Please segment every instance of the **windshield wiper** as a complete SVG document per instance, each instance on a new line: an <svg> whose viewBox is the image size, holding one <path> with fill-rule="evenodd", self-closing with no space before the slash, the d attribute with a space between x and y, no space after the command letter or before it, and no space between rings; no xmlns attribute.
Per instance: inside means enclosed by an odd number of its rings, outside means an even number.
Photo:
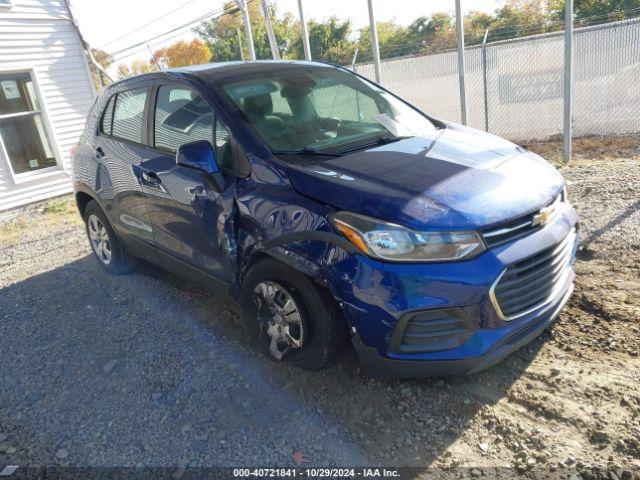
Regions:
<svg viewBox="0 0 640 480"><path fill-rule="evenodd" d="M372 147L380 146L398 141L409 138L412 138L412 136L398 136L396 137L380 137L374 141L364 144L357 145L344 150L339 151L338 154L343 154Z"/></svg>
<svg viewBox="0 0 640 480"><path fill-rule="evenodd" d="M338 157L343 155L340 153L322 152L315 149L311 147L303 147L302 149L294 150L288 150L272 151L272 154L277 155L291 155L314 156L325 156Z"/></svg>

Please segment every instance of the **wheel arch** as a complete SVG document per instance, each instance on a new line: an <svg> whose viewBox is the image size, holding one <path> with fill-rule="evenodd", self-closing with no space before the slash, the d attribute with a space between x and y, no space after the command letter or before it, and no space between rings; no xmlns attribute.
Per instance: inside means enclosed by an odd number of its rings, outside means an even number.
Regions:
<svg viewBox="0 0 640 480"><path fill-rule="evenodd" d="M123 242L120 234L108 210L103 203L99 195L83 184L79 185L75 184L76 189L74 194L79 212L83 220L85 215L87 205L92 201L95 202L105 215L119 241Z"/></svg>
<svg viewBox="0 0 640 480"><path fill-rule="evenodd" d="M282 236L262 243L256 243L251 246L249 253L245 255L238 264L238 270L236 278L230 288L230 292L236 299L240 299L246 276L251 269L262 260L271 259L291 268L306 276L320 289L326 292L331 299L346 327L351 327L352 322L348 314L343 308L343 302L335 288L335 282L330 281L332 273L328 270L325 257L318 257L308 258L300 253L294 246L295 242L309 240L319 240L335 246L349 254L356 253L360 251L344 238L329 232L306 231Z"/></svg>
<svg viewBox="0 0 640 480"><path fill-rule="evenodd" d="M76 203L80 214L83 219L85 214L86 207L90 201L98 201L94 197L87 193L83 191L77 191L75 194Z"/></svg>
<svg viewBox="0 0 640 480"><path fill-rule="evenodd" d="M285 288L294 287L304 302L309 314L313 317L325 320L321 323L333 333L328 337L336 344L321 349L325 352L333 351L337 356L324 366L330 365L340 357L341 353L349 342L351 336L350 329L350 323L341 303L333 294L330 288L322 282L320 275L310 275L302 268L284 260L271 252L259 252L254 255L251 262L247 262L247 276L246 281L242 286L239 298L243 306L252 304L253 286L265 281L272 280ZM313 308L313 298L323 303L321 308ZM304 277L304 284L294 281L294 277ZM280 267L271 265L267 268L261 265L262 262L276 264ZM256 266L261 271L256 275L251 273ZM295 274L286 270L295 270ZM334 355L329 353L330 358Z"/></svg>

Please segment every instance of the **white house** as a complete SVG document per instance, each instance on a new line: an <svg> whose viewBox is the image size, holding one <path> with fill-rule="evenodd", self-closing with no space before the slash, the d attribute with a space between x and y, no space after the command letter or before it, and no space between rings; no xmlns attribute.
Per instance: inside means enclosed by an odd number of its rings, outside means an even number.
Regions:
<svg viewBox="0 0 640 480"><path fill-rule="evenodd" d="M63 194L71 191L69 149L80 137L95 92L80 35L75 25L66 0L0 0L0 213L19 206Z"/></svg>

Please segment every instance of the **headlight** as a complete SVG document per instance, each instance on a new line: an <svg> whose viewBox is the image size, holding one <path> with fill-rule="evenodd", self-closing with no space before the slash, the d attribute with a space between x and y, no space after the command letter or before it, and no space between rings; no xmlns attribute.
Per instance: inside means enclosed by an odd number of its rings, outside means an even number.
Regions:
<svg viewBox="0 0 640 480"><path fill-rule="evenodd" d="M414 231L404 227L361 215L347 212L339 212L331 215L331 220L335 228L365 254L378 259L400 262L431 262L460 260L474 256L485 250L483 241L476 232L442 232L438 231L422 232Z"/></svg>

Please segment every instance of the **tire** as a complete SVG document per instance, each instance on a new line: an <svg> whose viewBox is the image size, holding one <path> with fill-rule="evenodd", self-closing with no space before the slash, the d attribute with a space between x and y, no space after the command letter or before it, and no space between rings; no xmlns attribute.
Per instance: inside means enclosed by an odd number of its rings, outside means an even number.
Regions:
<svg viewBox="0 0 640 480"><path fill-rule="evenodd" d="M86 205L84 216L86 231L88 239L95 257L102 268L111 275L120 275L132 272L137 267L137 259L128 253L123 245L117 237L107 217L96 201L92 200Z"/></svg>
<svg viewBox="0 0 640 480"><path fill-rule="evenodd" d="M297 366L309 370L317 370L325 368L339 361L349 341L349 336L346 323L332 296L307 276L273 259L265 259L257 262L247 273L241 291L240 300L245 313L245 320L247 327L265 355L274 361ZM290 314L291 308L285 308L275 315L268 299L271 287L283 289L276 291L274 304L286 306L288 298L293 300L300 320L298 329L295 312ZM276 350L281 351L280 358L274 351L274 337L280 336L276 342ZM283 329L281 333L276 332L279 326Z"/></svg>

